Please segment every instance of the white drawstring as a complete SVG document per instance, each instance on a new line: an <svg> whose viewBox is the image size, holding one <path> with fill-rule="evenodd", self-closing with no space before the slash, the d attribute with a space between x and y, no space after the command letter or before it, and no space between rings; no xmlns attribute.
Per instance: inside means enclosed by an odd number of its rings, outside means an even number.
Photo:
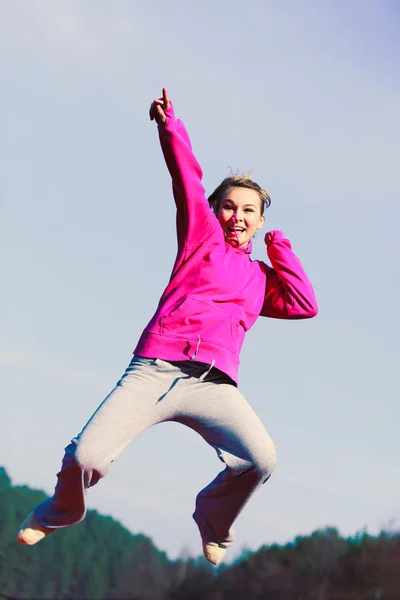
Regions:
<svg viewBox="0 0 400 600"><path fill-rule="evenodd" d="M199 377L199 380L204 380L207 375L208 375L215 364L215 360L212 360L212 362L208 370Z"/></svg>
<svg viewBox="0 0 400 600"><path fill-rule="evenodd" d="M208 375L215 364L215 360L212 360L212 362L210 366L207 371L202 374L199 378L199 380L204 380L207 375ZM191 362L195 360L197 356L199 349L199 348L201 341L200 335L198 335L198 340L196 349L193 355L190 360Z"/></svg>
<svg viewBox="0 0 400 600"><path fill-rule="evenodd" d="M201 341L200 335L198 335L198 341L196 349L193 355L190 360L193 361L196 359L199 348Z"/></svg>

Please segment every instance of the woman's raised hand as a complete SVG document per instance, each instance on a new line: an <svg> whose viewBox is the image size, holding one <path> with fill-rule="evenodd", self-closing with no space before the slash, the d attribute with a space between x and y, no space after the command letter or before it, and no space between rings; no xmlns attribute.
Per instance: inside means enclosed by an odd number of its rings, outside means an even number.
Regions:
<svg viewBox="0 0 400 600"><path fill-rule="evenodd" d="M150 108L149 115L151 120L155 120L158 125L165 124L166 120L165 112L171 105L166 88L163 88L162 93L162 98L153 101Z"/></svg>

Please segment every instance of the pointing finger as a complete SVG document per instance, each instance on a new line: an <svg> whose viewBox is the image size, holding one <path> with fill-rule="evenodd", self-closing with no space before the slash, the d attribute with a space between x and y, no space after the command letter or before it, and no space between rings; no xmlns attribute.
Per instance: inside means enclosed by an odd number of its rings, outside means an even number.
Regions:
<svg viewBox="0 0 400 600"><path fill-rule="evenodd" d="M163 88L162 92L163 94L164 108L165 110L169 108L171 104L166 88Z"/></svg>

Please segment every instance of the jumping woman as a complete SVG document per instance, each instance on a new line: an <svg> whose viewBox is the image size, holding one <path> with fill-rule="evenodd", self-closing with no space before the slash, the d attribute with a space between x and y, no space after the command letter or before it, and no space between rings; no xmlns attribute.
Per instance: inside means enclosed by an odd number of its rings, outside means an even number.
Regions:
<svg viewBox="0 0 400 600"><path fill-rule="evenodd" d="M83 520L86 512L86 495L88 490L107 474L109 466L135 437L153 425L167 421L184 424L199 433L215 450L225 467L197 496L193 517L198 526L206 559L215 565L221 563L227 548L235 542L233 523L254 492L269 478L276 465L275 447L264 426L237 387L240 352L246 333L260 316L282 319L302 319L317 315L317 304L312 287L288 240L281 231L271 231L265 235L265 244L271 265L251 259L252 237L264 224L264 211L270 204L270 196L248 176L233 175L223 180L207 200L202 183L202 171L192 151L190 140L182 121L176 119L167 91L163 89L162 97L151 104L150 119L156 121L162 150L171 178L177 213L177 254L170 279L154 315L140 337L129 366L114 389L105 399L82 430L66 448L54 495L35 508L21 525L17 538L20 543L33 545L56 529L68 527Z"/></svg>

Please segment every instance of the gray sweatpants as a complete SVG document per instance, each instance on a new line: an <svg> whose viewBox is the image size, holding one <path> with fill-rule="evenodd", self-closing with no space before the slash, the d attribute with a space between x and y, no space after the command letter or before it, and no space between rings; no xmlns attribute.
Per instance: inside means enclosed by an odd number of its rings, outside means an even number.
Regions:
<svg viewBox="0 0 400 600"><path fill-rule="evenodd" d="M242 395L225 374L202 363L188 361L175 363L135 356L123 376L114 389L99 407L81 432L67 447L53 497L45 501L34 510L37 521L41 526L58 528L70 526L82 520L86 512L85 492L106 475L110 464L136 436L154 424L167 421L179 422L195 430L215 449L226 468L197 495L194 517L203 540L229 546L235 541L232 524L252 494L268 479L276 464L275 448L262 423Z"/></svg>

